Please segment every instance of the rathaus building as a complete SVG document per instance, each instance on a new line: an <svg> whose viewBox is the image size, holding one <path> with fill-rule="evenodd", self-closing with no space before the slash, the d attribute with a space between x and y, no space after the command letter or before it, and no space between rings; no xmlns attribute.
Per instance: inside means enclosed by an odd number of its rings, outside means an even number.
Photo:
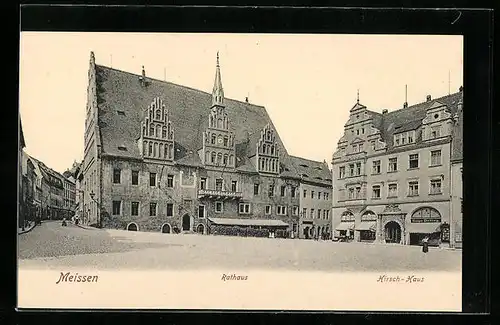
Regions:
<svg viewBox="0 0 500 325"><path fill-rule="evenodd" d="M141 74L125 72L96 64L92 51L88 73L88 97L86 110L84 159L81 168L82 175L83 209L87 223L107 228L172 233L232 234L254 236L273 236L279 233L296 238L313 235L314 231L331 232L324 224L327 216L331 225L331 173L326 163L309 161L301 170L296 166L297 158L289 155L265 108L245 101L226 99L223 88L218 54L213 89L210 93L147 77L143 66ZM305 183L320 189L321 195L315 195L314 200L320 207L327 206L328 211L317 215L322 221L303 225L301 197L300 191ZM303 168L311 168L311 173L302 172Z"/></svg>
<svg viewBox="0 0 500 325"><path fill-rule="evenodd" d="M358 101L350 110L349 118L344 127L344 133L333 156L333 228L335 237L358 241L396 243L408 245L419 245L424 237L429 238L429 245L453 246L461 240L461 230L462 218L460 207L461 193L453 194L458 199L452 200L451 183L455 189L461 188L451 170L453 152L461 152L461 142L454 141L454 137L461 137L461 124L463 91L461 87L459 92L435 99L428 95L426 100L418 104L410 106L405 102L402 108L391 112L384 110L380 113L370 110Z"/></svg>

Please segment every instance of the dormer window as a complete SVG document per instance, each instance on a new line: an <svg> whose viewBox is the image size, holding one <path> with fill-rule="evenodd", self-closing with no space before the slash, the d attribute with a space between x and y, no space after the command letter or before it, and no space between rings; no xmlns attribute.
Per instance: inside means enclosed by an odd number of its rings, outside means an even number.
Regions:
<svg viewBox="0 0 500 325"><path fill-rule="evenodd" d="M159 109L155 111L157 112L156 113L155 118L158 120L162 119L161 118L161 113Z"/></svg>
<svg viewBox="0 0 500 325"><path fill-rule="evenodd" d="M431 138L436 138L440 137L440 126L435 126L431 127Z"/></svg>
<svg viewBox="0 0 500 325"><path fill-rule="evenodd" d="M120 110L118 110L117 113L118 115L125 116L125 112Z"/></svg>
<svg viewBox="0 0 500 325"><path fill-rule="evenodd" d="M122 145L123 146L118 146L118 149L121 151L127 151L127 148L126 147Z"/></svg>

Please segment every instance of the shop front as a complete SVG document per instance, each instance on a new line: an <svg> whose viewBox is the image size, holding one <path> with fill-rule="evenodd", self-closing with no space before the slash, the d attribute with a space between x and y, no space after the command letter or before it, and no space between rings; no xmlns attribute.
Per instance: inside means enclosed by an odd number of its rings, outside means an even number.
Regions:
<svg viewBox="0 0 500 325"><path fill-rule="evenodd" d="M361 221L355 225L355 231L359 232L359 242L372 242L376 240L377 217L374 212L368 210L361 215Z"/></svg>
<svg viewBox="0 0 500 325"><path fill-rule="evenodd" d="M422 245L422 240L426 238L428 239L429 246L439 246L443 243L449 243L449 225L446 223L442 223L441 215L437 209L430 207L418 208L411 216L408 227L409 239L409 245Z"/></svg>

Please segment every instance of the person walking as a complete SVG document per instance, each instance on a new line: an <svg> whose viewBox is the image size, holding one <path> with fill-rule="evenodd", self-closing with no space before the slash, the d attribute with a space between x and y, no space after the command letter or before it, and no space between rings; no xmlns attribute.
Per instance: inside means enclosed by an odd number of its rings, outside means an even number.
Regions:
<svg viewBox="0 0 500 325"><path fill-rule="evenodd" d="M423 253L427 253L428 251L428 237L425 237L422 241L422 251Z"/></svg>

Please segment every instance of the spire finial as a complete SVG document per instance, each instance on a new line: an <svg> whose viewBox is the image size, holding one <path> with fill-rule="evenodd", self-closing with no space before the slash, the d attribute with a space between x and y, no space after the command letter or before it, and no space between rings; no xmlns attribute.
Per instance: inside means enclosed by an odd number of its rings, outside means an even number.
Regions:
<svg viewBox="0 0 500 325"><path fill-rule="evenodd" d="M219 51L217 51L217 55L216 58L217 56L216 63L216 67L217 67L221 66L219 64Z"/></svg>
<svg viewBox="0 0 500 325"><path fill-rule="evenodd" d="M224 95L221 78L219 59L219 52L217 51L216 72L213 90L212 93L212 105L218 105L222 106L224 101Z"/></svg>
<svg viewBox="0 0 500 325"><path fill-rule="evenodd" d="M357 103L359 103L359 87L357 90Z"/></svg>

